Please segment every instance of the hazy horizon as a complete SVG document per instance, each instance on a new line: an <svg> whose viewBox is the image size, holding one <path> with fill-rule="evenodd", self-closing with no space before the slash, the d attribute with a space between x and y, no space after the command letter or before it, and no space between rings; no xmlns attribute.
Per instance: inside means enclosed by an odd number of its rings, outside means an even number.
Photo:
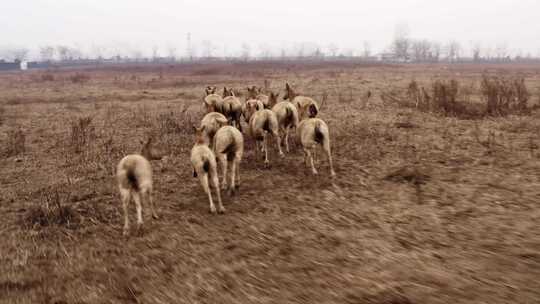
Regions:
<svg viewBox="0 0 540 304"><path fill-rule="evenodd" d="M187 45L187 33L191 33L192 44L200 53L202 41L211 41L214 55L239 55L243 44L248 44L253 55L259 54L265 49L271 49L275 54L282 49L292 50L301 44L319 46L324 50L331 44L337 45L341 52L361 52L365 41L369 43L372 54L388 49L398 24L407 24L411 38L433 40L443 44L456 39L468 51L475 44L492 49L503 45L510 54L516 54L518 50L525 54L530 53L537 55L540 50L540 22L536 20L540 7L540 1L527 0L521 1L498 0L487 3L459 0L453 1L452 6L447 6L448 1L430 0L405 0L398 3L388 0L380 0L373 3L358 3L350 1L337 1L318 3L304 0L261 2L237 0L215 2L158 0L148 3L120 0L113 1L57 0L25 0L5 3L0 26L5 29L0 48L25 47L32 49L31 57L37 57L36 50L43 45L66 45L76 47L87 53L104 52L130 54L141 50L147 56L156 45L159 55L166 56L173 51L178 56L185 56Z"/></svg>

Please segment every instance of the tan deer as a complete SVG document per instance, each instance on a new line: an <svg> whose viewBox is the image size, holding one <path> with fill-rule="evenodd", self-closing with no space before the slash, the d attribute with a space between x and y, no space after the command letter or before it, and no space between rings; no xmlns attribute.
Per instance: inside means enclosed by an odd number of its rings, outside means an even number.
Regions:
<svg viewBox="0 0 540 304"><path fill-rule="evenodd" d="M286 83L285 94L283 98L284 100L288 100L294 104L298 109L300 121L307 118L312 118L317 116L319 112L319 106L317 102L313 99L309 97L303 96L296 93L288 83Z"/></svg>
<svg viewBox="0 0 540 304"><path fill-rule="evenodd" d="M292 129L296 129L299 122L299 117L297 109L291 102L285 101L277 102L278 94L270 93L270 104L273 105L272 110L276 115L278 121L279 131L284 139L285 144L286 152L290 152L289 145L289 131Z"/></svg>
<svg viewBox="0 0 540 304"><path fill-rule="evenodd" d="M203 106L205 109L207 113L216 112L222 112L222 108L223 98L218 94L216 94L216 89L218 89L214 86L208 86L205 90L206 95L203 100Z"/></svg>
<svg viewBox="0 0 540 304"><path fill-rule="evenodd" d="M330 174L333 178L336 174L333 167L330 145L330 138L328 126L322 119L316 118L309 118L300 122L297 129L297 134L300 139L304 152L304 160L307 166L307 161L310 161L313 174L318 174L318 173L314 166L313 155L317 146L321 145L327 156L330 168Z"/></svg>
<svg viewBox="0 0 540 304"><path fill-rule="evenodd" d="M212 112L207 114L206 114L201 121L201 127L204 127L204 134L209 137L208 138L208 142L212 144L215 133L223 126L227 125L228 121L226 117L222 114L217 112Z"/></svg>
<svg viewBox="0 0 540 304"><path fill-rule="evenodd" d="M215 190L218 202L218 208L217 212L221 213L225 212L221 199L217 169L216 157L209 147L208 137L204 132L205 127L196 128L195 126L196 138L195 144L191 151L191 162L193 169L193 176L198 177L205 192L208 196L210 211L212 214L216 214L216 208L213 201L209 183L210 181Z"/></svg>
<svg viewBox="0 0 540 304"><path fill-rule="evenodd" d="M218 130L214 137L214 152L222 167L222 172L223 176L222 183L222 190L228 190L230 196L234 194L236 187L240 185L240 163L242 159L244 150L244 139L242 133L237 129L231 126L224 126ZM230 183L227 183L228 167L231 167L230 179Z"/></svg>
<svg viewBox="0 0 540 304"><path fill-rule="evenodd" d="M224 86L223 100L222 109L221 113L225 115L229 120L232 125L237 127L242 132L241 120L242 112L242 104L239 98L236 97L232 88L228 89Z"/></svg>
<svg viewBox="0 0 540 304"><path fill-rule="evenodd" d="M255 86L250 87L247 87L248 95L248 99L255 99L260 100L266 109L270 109L271 107L268 102L269 98L269 96L264 94L262 94L263 88L261 87L258 88Z"/></svg>
<svg viewBox="0 0 540 304"><path fill-rule="evenodd" d="M249 125L249 121L254 112L264 109L264 105L263 104L260 100L256 99L248 99L244 104L242 108L242 114L245 120Z"/></svg>
<svg viewBox="0 0 540 304"><path fill-rule="evenodd" d="M249 132L252 138L254 138L256 142L256 154L259 149L259 145L262 140L262 149L265 153L264 160L265 165L268 166L269 165L268 154L268 145L267 140L268 134L271 134L276 140L277 145L280 157L283 157L283 153L281 149L281 141L278 130L278 121L276 115L273 111L266 109L262 109L264 110L255 111L251 116L249 124Z"/></svg>
<svg viewBox="0 0 540 304"><path fill-rule="evenodd" d="M141 142L142 146L140 154L130 154L121 159L117 166L116 177L121 198L123 210L124 220L123 235L129 235L129 224L128 209L131 199L135 203L137 215L137 230L141 230L143 223L142 207L144 202L148 202L154 219L158 219L152 195L153 188L152 173L152 168L149 160L154 158L151 146L153 137L149 137L146 142Z"/></svg>

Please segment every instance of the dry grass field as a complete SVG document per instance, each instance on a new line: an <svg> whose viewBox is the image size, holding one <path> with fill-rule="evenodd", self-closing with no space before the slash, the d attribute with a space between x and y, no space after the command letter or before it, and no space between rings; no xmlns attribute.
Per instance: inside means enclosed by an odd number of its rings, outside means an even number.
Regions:
<svg viewBox="0 0 540 304"><path fill-rule="evenodd" d="M458 303L540 303L540 145L540 66L423 65L283 64L274 65L261 63L139 67L6 73L0 75L0 303ZM282 94L286 80L301 92L323 102L320 116L329 124L337 178L332 179L323 153L317 153L318 176L312 176L294 136L291 153L280 159L272 140L269 169L254 154L254 142L246 136L246 151L241 166L242 185L235 197L222 193L227 211L224 215L209 215L207 198L197 180L193 178L189 155L194 139L193 128L203 116L202 99L206 85L231 86L243 92L248 85L258 85ZM155 199L161 219L152 220L146 211L144 231L122 238L122 210L113 171L120 158L139 149L139 141L150 133L156 136L162 159L153 161ZM530 94L527 111L481 117L485 107L481 89L482 73L524 78ZM412 80L430 90L433 81L455 79L460 87L457 98L476 110L470 117L415 106L408 89ZM134 206L129 212L134 221Z"/></svg>

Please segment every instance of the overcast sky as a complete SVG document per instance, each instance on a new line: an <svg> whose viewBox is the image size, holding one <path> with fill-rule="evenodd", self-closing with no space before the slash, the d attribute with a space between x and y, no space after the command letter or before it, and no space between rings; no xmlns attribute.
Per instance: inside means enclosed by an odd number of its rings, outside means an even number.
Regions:
<svg viewBox="0 0 540 304"><path fill-rule="evenodd" d="M289 47L300 42L313 42L325 47L334 42L342 49L362 50L364 41L369 41L373 52L378 52L389 46L397 25L407 23L411 38L424 38L444 43L452 39L458 40L468 49L473 43L480 42L482 46L494 48L499 44L505 44L510 51L519 49L537 55L540 50L540 0L395 0L353 1L278 0L258 1L231 0L225 1L183 0L20 0L14 1L2 0L0 15L0 46L24 46L32 48L48 44L65 44L89 50L96 46L132 50L140 48L148 52L155 45L159 47L160 54L166 55L170 46L176 47L179 55L184 55L186 48L186 33L191 32L193 44L198 45L204 40L212 41L216 48L215 55L238 53L241 43L249 43L253 53L257 53L263 44L276 48Z"/></svg>

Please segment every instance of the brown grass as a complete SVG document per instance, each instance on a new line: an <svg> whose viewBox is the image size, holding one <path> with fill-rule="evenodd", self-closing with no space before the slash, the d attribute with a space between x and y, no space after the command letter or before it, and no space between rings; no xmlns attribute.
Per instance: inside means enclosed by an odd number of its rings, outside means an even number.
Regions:
<svg viewBox="0 0 540 304"><path fill-rule="evenodd" d="M30 76L34 73L0 74L4 123L0 127L0 143L4 150L21 137L11 131L22 130L24 146L16 158L0 157L0 229L3 244L0 248L0 303L177 303L534 303L540 296L537 284L540 277L540 236L537 232L540 190L539 171L540 113L530 105L525 115L484 116L486 107L481 81L486 68L494 76L496 66L456 65L359 66L350 64L288 64L267 63L170 67L162 66L54 71L54 80L44 82ZM329 179L325 156L317 152L318 177L305 167L297 139L292 135L292 152L279 159L274 144L270 146L271 169L266 169L253 151L253 141L246 135L246 148L240 171L242 183L237 196L222 195L227 213L218 217L208 214L207 198L193 174L188 155L193 144L192 127L202 119L201 97L207 84L242 89L251 84L265 85L269 91L282 92L285 80L321 103L320 117L329 124L337 179ZM140 140L151 134L166 158L151 161L154 171L155 199L161 219L152 221L146 213L143 234L123 240L120 203L114 179L114 167L123 156L140 150ZM532 93L539 88L540 66L503 66L506 79L524 78L524 82L510 83L517 97L525 95L522 84ZM76 72L91 76L83 86L68 79ZM473 120L461 119L471 106L481 111ZM517 102L509 106L509 114L521 113ZM459 104L467 105L462 113Z"/></svg>
<svg viewBox="0 0 540 304"><path fill-rule="evenodd" d="M72 121L71 124L71 137L70 144L73 149L75 153L79 153L85 150L90 143L96 138L95 131L95 127L91 126L92 121L92 117L87 116L85 117L81 117Z"/></svg>
<svg viewBox="0 0 540 304"><path fill-rule="evenodd" d="M69 79L72 83L77 84L83 84L89 81L90 80L90 76L86 73L80 73L78 72L74 74L70 76L69 75Z"/></svg>
<svg viewBox="0 0 540 304"><path fill-rule="evenodd" d="M56 225L72 229L76 228L79 222L79 216L75 210L68 204L70 199L70 193L61 193L61 190L54 187L44 189L40 195L41 203L33 206L27 211L22 224L25 227L29 229L41 229L48 226Z"/></svg>
<svg viewBox="0 0 540 304"><path fill-rule="evenodd" d="M9 157L18 155L26 151L26 136L24 131L20 128L15 128L7 131L7 140L5 146L5 153L4 151L5 156Z"/></svg>

